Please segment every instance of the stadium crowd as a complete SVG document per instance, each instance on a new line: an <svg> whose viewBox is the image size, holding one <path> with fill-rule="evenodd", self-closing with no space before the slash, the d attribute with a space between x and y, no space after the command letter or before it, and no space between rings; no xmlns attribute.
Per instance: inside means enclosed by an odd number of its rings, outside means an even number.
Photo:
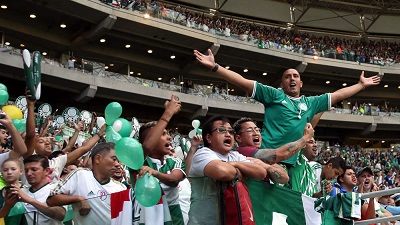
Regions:
<svg viewBox="0 0 400 225"><path fill-rule="evenodd" d="M200 63L229 82L233 83L252 94L252 98L266 106L265 119L261 129L249 118L243 118L233 123L223 116L213 116L204 123L201 134L193 135L189 149L179 158L177 154L178 146L172 147L173 138L167 130L168 123L174 115L180 112L182 107L179 97L174 94L165 104L165 110L158 121L142 124L137 133L141 154L130 154L131 161L145 160L136 168L120 163L125 160L117 154L120 144L111 129L115 124L110 124L105 111L107 124L100 124L93 113L91 122L86 124L74 117L68 128L55 127L50 117L40 123L40 113L35 113L35 102L29 90L25 91L26 107L26 126L23 133L19 133L11 117L14 113L5 109L1 114L0 140L3 148L0 157L2 172L1 184L2 192L0 216L5 224L124 224L128 221L135 224L217 224L226 219L218 194L221 188L228 188L231 180L244 180L252 203L256 224L266 224L271 218L271 208L267 205L276 194L266 190L277 188L286 192L301 193L305 196L322 199L331 194L345 194L348 167L354 171L349 180L358 179L353 186L354 193L365 193L380 189L389 189L399 185L398 172L398 156L392 152L386 153L375 151L365 153L358 149L346 148L342 151L333 149L319 153L313 135L321 113L330 109L329 105L339 102L366 88L379 84L379 76L365 78L362 72L358 84L316 97L300 96L302 82L299 73L293 69L286 70L282 76L280 89L265 86L255 81L248 80L236 73L220 66L215 61L210 50L207 56L195 50L194 54ZM152 206L146 200L153 198L153 194L145 194L137 187L142 177L154 177L163 191L162 202L158 197ZM398 209L390 204L392 196L377 198L383 205L379 208L381 217L390 216ZM352 219L370 219L376 216L368 211L375 199L363 203L358 217L353 215ZM317 221L326 219L329 209L325 205L325 213L315 212ZM134 151L127 146L123 146L124 152ZM127 193L128 198L114 197ZM130 216L126 216L121 210L128 210ZM288 221L298 220L288 215ZM131 202L129 209L123 201ZM226 214L233 207L227 207ZM83 136L86 141L78 140ZM69 117L76 114L67 113ZM234 151L235 142L238 146Z"/></svg>
<svg viewBox="0 0 400 225"><path fill-rule="evenodd" d="M400 62L400 47L398 43L385 40L360 40L360 38L347 38L301 32L297 31L291 27L275 27L266 25L261 23L249 22L246 20L235 19L227 17L219 17L202 12L193 9L183 8L179 5L158 4L155 0L151 0L151 2L130 0L99 0L111 6L141 12L179 24L206 32L222 36L229 37L243 41L253 43L260 48L274 48L314 56L318 56L363 63L367 63L385 66L393 65Z"/></svg>

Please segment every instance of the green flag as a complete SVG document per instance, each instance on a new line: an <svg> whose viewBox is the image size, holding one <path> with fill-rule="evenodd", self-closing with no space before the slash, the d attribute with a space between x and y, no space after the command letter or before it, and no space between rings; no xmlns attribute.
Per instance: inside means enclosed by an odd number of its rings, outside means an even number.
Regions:
<svg viewBox="0 0 400 225"><path fill-rule="evenodd" d="M305 195L303 195L299 192L295 191L268 183L249 179L247 183L253 207L255 220L257 225L269 224L270 225L297 225L301 224L308 225L321 225L321 214L314 210L314 199Z"/></svg>

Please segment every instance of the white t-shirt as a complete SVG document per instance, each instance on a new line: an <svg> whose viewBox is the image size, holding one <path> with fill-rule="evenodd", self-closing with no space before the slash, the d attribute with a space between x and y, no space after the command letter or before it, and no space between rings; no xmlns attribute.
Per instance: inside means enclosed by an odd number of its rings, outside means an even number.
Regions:
<svg viewBox="0 0 400 225"><path fill-rule="evenodd" d="M60 178L62 172L67 162L67 154L50 159L49 162L49 168L53 169L52 170L52 172L50 175L51 180L56 181L58 181Z"/></svg>
<svg viewBox="0 0 400 225"><path fill-rule="evenodd" d="M111 224L111 218L110 197L111 193L118 192L126 189L126 187L121 183L111 179L106 183L100 184L94 176L92 170L80 168L71 172L65 179L60 181L55 189L51 190L50 196L53 196L57 194L63 194L77 196L82 196L86 198L91 207L89 214L85 216L80 216L79 210L76 204L73 204L74 216L73 220L75 225L92 225Z"/></svg>
<svg viewBox="0 0 400 225"><path fill-rule="evenodd" d="M24 204L26 211L25 215L28 224L50 225L63 225L62 221L59 221L51 218L38 211L35 207L30 204L26 203L24 203ZM23 191L30 197L45 204L51 190L56 187L56 184L48 183L36 191L32 191L28 188L22 188ZM34 223L35 213L36 211L36 217L37 223Z"/></svg>
<svg viewBox="0 0 400 225"><path fill-rule="evenodd" d="M241 154L236 151L230 151L227 155L223 155L214 151L207 147L203 147L196 152L193 157L191 167L189 173L189 177L203 177L205 176L204 171L204 169L208 164L209 163L214 160L218 160L226 162L237 161L243 161L248 162L247 158Z"/></svg>

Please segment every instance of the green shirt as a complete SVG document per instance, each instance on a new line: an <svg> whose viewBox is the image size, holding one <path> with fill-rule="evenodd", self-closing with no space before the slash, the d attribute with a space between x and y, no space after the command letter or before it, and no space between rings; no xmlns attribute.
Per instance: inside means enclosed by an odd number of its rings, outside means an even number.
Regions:
<svg viewBox="0 0 400 225"><path fill-rule="evenodd" d="M319 190L317 183L317 179L315 170L314 169L309 163L308 159L302 154L302 150L301 153L297 162L295 166L289 170L289 174L290 178L289 182L290 184L290 188L293 190L301 192L301 193L306 195L312 197L315 192L316 194Z"/></svg>
<svg viewBox="0 0 400 225"><path fill-rule="evenodd" d="M262 129L262 143L261 148L277 148L287 143L295 141L302 137L305 125L313 119L314 115L330 109L331 105L331 101L330 94L325 94L318 96L307 97L301 96L298 98L293 98L285 94L282 89L278 89L255 82L255 84L252 97L264 105L265 109L264 119ZM298 153L289 159L282 162L294 165L298 157Z"/></svg>

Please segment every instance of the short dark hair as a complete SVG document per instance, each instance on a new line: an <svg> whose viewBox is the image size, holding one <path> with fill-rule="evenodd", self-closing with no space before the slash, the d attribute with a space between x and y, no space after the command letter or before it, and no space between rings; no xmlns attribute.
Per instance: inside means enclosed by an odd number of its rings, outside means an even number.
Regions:
<svg viewBox="0 0 400 225"><path fill-rule="evenodd" d="M348 165L346 165L344 171L344 173L338 176L337 181L339 184L343 184L342 183L340 180L340 178L344 178L344 176L346 172L346 170L352 169L350 170L353 170L355 172L354 168L352 166Z"/></svg>
<svg viewBox="0 0 400 225"><path fill-rule="evenodd" d="M216 121L222 121L228 123L230 123L229 119L227 117L219 115L217 115L212 117L208 120L207 120L203 127L202 132L202 137L204 142L204 146L207 147L209 147L209 143L208 143L206 138L207 134L211 134L211 133L213 129L213 123Z"/></svg>
<svg viewBox="0 0 400 225"><path fill-rule="evenodd" d="M0 129L2 129L7 130L5 126L4 125L0 123Z"/></svg>
<svg viewBox="0 0 400 225"><path fill-rule="evenodd" d="M91 155L93 165L94 165L94 161L95 157L97 154L102 154L100 155L104 156L109 153L112 149L115 149L115 144L112 142L104 142L97 144L92 150L90 155Z"/></svg>
<svg viewBox="0 0 400 225"><path fill-rule="evenodd" d="M332 167L336 169L342 169L344 172L346 169L346 163L344 159L342 157L338 156L338 157L331 158L326 164L332 163Z"/></svg>
<svg viewBox="0 0 400 225"><path fill-rule="evenodd" d="M44 169L48 168L49 166L49 162L48 158L42 155L36 154L37 155L32 155L24 159L24 164L35 162L40 162L40 164L43 168Z"/></svg>
<svg viewBox="0 0 400 225"><path fill-rule="evenodd" d="M157 121L152 121L142 125L139 130L139 141L142 145L144 141L147 136L148 133L150 128L154 127L155 125L156 127Z"/></svg>
<svg viewBox="0 0 400 225"><path fill-rule="evenodd" d="M66 154L62 151L53 151L48 157L49 161L50 160L54 158L56 158L61 155L65 155Z"/></svg>
<svg viewBox="0 0 400 225"><path fill-rule="evenodd" d="M241 128L242 123L248 122L252 122L256 124L255 121L254 122L251 118L247 117L242 117L233 124L233 128L236 134L238 134L240 130L242 127Z"/></svg>

